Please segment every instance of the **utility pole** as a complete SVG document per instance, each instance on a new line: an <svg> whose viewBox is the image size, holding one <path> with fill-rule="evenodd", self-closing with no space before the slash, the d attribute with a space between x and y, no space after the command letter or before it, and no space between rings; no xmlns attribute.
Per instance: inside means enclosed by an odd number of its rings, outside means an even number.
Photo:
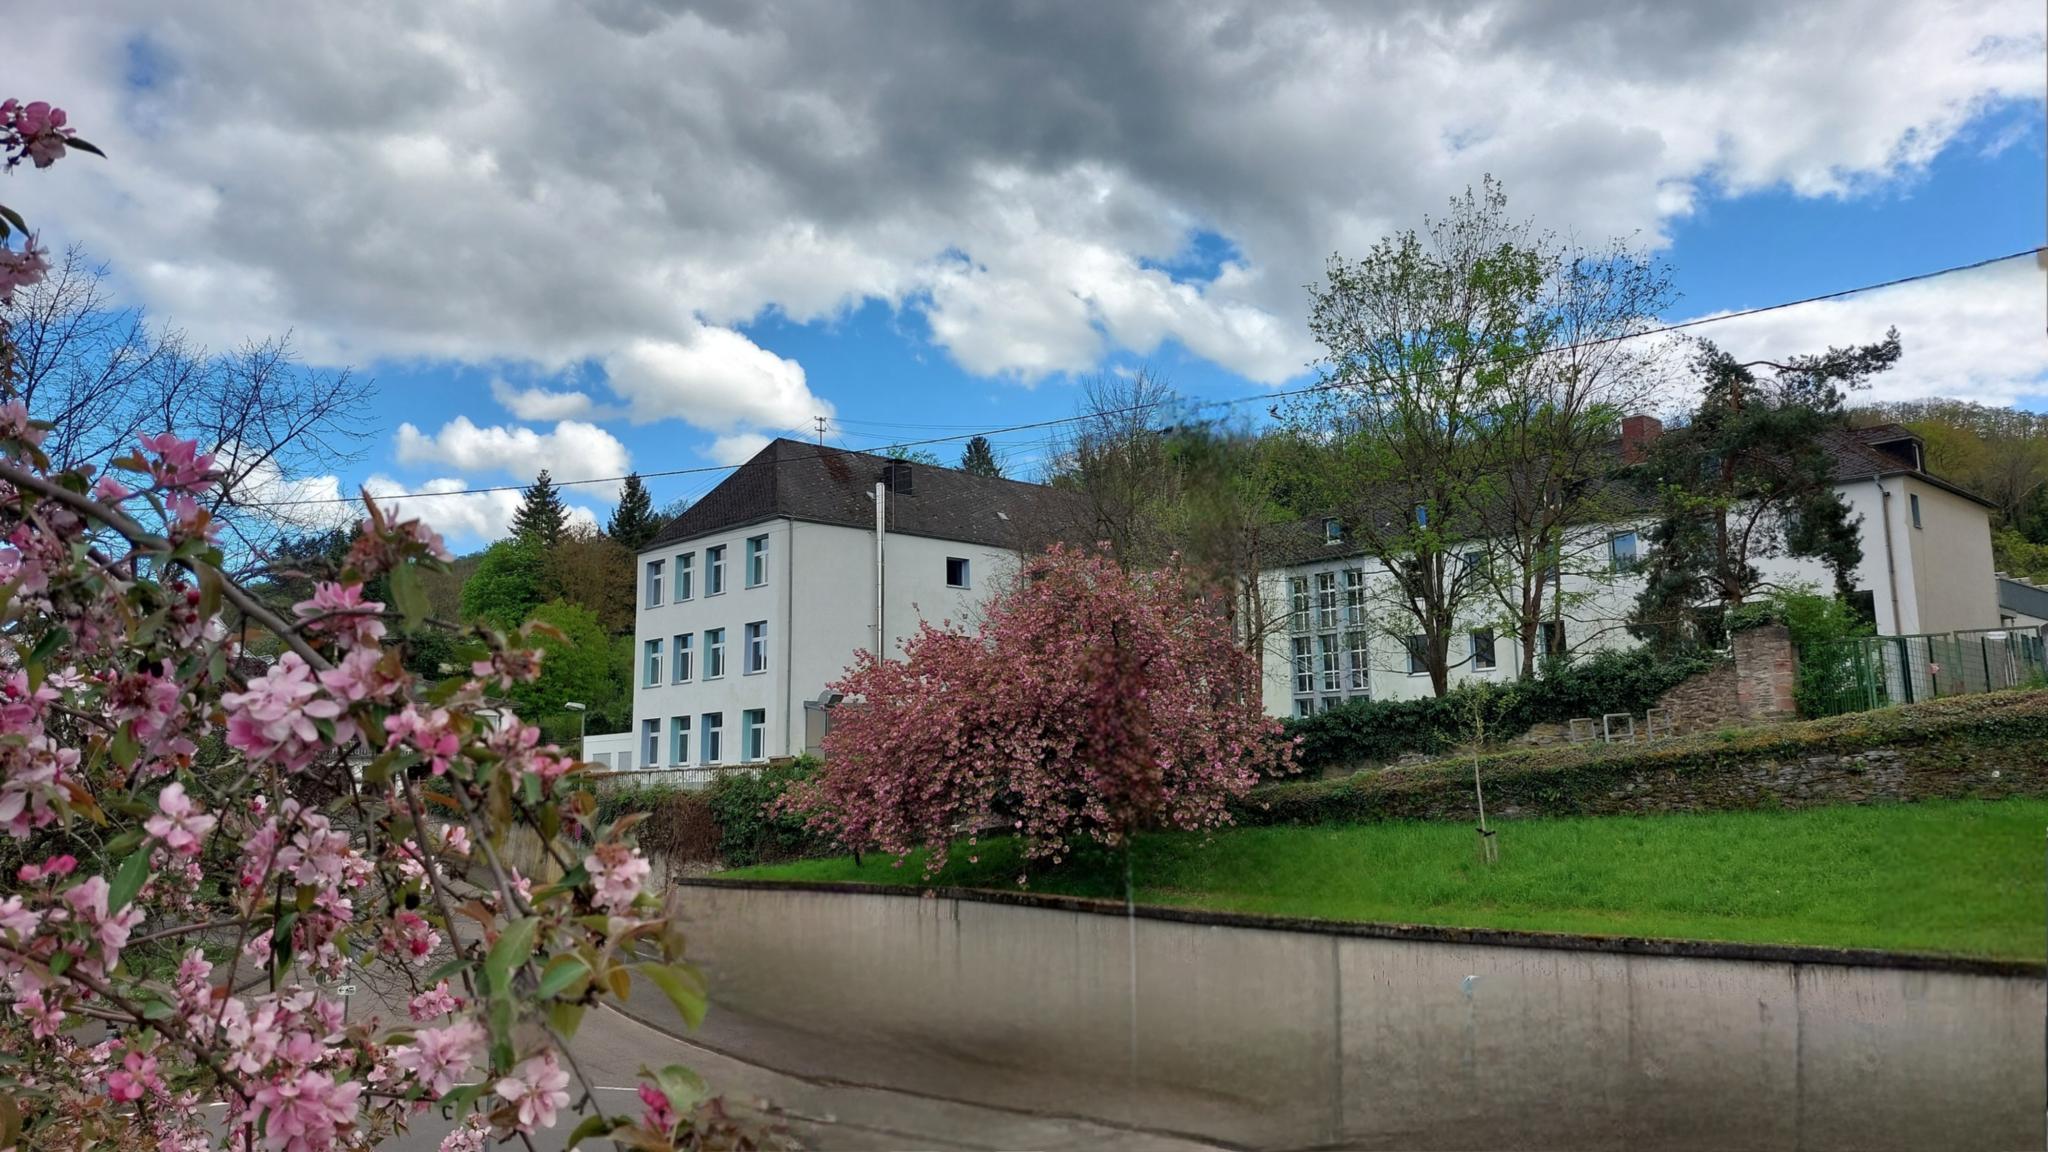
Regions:
<svg viewBox="0 0 2048 1152"><path fill-rule="evenodd" d="M826 428L826 418L821 414L814 416L814 420L816 432L817 444L823 448Z"/></svg>

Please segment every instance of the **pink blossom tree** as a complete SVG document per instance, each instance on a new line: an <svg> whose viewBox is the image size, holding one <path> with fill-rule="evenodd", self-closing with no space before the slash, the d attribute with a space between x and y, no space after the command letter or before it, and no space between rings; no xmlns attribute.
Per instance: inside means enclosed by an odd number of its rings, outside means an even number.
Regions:
<svg viewBox="0 0 2048 1152"><path fill-rule="evenodd" d="M420 574L448 560L439 538L422 523L387 515L365 497L368 519L341 572L282 617L225 575L205 497L220 480L212 458L172 432L149 436L104 473L53 470L39 447L47 432L12 394L0 335L0 852L13 878L0 894L0 1102L0 1147L202 1148L218 1137L241 1149L367 1148L436 1106L460 1121L444 1148L468 1149L557 1127L555 1144L599 1135L636 1148L698 1147L706 1130L737 1147L750 1141L680 1067L650 1074L639 1117L604 1112L569 1046L587 1012L643 980L663 990L693 1024L705 1009L704 987L658 899L642 887L649 871L625 821L601 824L581 766L500 705L512 685L537 676L540 652L531 634L473 631L466 670L437 684L417 683L402 662L405 629L426 626ZM46 103L0 103L0 155L42 167L84 145ZM349 1014L325 985L358 968L383 973L408 992L390 1013ZM546 850L536 874L522 875L505 855L509 832L530 829ZM33 240L0 261L0 301L36 267ZM268 632L284 654L266 665L239 646L246 633ZM28 232L18 215L0 210L0 239ZM391 589L392 608L363 594L379 578Z"/></svg>
<svg viewBox="0 0 2048 1152"><path fill-rule="evenodd" d="M1206 830L1229 822L1229 801L1244 795L1267 772L1287 770L1292 760L1277 723L1262 714L1259 664L1238 645L1222 612L1178 564L1144 575L1127 573L1107 558L1057 547L1027 563L1014 586L991 600L975 633L923 624L896 661L864 654L833 688L848 697L824 743L825 765L816 777L795 786L779 803L853 849L873 847L902 856L923 847L928 874L943 868L953 839L1006 830L1023 838L1026 859L1058 862L1081 840L1116 846L1142 827Z"/></svg>

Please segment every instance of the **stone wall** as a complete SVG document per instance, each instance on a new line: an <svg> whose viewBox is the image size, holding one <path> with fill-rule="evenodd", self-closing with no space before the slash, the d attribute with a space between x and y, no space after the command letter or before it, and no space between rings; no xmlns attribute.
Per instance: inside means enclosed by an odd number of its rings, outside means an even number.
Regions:
<svg viewBox="0 0 2048 1152"><path fill-rule="evenodd" d="M1735 633L1729 657L1663 693L1654 707L1669 719L1669 730L1660 725L1657 735L1688 735L1750 725L1795 720L1796 651L1785 627L1768 625ZM1541 748L1562 746L1576 742L1569 723L1540 723L1504 742L1510 748ZM1635 715L1637 739L1646 738L1649 728L1646 715ZM1600 716L1591 717L1594 742L1600 741Z"/></svg>

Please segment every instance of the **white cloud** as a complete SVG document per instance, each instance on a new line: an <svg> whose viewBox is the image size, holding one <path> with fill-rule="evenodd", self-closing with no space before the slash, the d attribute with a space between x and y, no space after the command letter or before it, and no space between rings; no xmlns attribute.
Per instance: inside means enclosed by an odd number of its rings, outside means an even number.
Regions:
<svg viewBox="0 0 2048 1152"><path fill-rule="evenodd" d="M545 468L559 481L622 477L631 465L628 450L615 436L594 424L564 420L545 433L518 426L479 426L459 415L431 436L410 423L400 424L395 439L396 456L400 463L441 465L468 472L495 472L528 481ZM619 485L615 482L578 489L611 499L616 497Z"/></svg>
<svg viewBox="0 0 2048 1152"><path fill-rule="evenodd" d="M398 509L408 518L418 518L461 548L462 543L486 542L507 536L522 498L518 489L475 491L467 480L450 477L435 478L413 486L386 476L376 474L363 485L387 512ZM596 526L596 515L586 507L567 505L569 523Z"/></svg>
<svg viewBox="0 0 2048 1152"><path fill-rule="evenodd" d="M490 384L491 395L517 419L535 421L606 418L614 414L598 407L585 391L555 391L540 387L521 388L495 377Z"/></svg>
<svg viewBox="0 0 2048 1152"><path fill-rule="evenodd" d="M1890 326L1899 329L1904 351L1899 366L1874 378L1870 389L1851 398L1855 402L1941 397L1998 405L2048 397L2048 280L2034 261L2020 259L1968 273L1703 326L1695 332L1741 358L1777 358L1881 339Z"/></svg>
<svg viewBox="0 0 2048 1152"><path fill-rule="evenodd" d="M760 433L740 432L717 437L706 453L715 462L726 465L737 465L746 462L768 445L771 438Z"/></svg>
<svg viewBox="0 0 2048 1152"><path fill-rule="evenodd" d="M9 62L15 91L56 97L114 160L80 159L9 185L10 202L58 236L86 239L143 301L214 346L290 328L319 362L422 356L554 371L600 361L635 421L681 418L715 433L804 423L821 408L797 364L756 347L736 326L767 314L812 321L874 299L926 315L935 341L971 371L1030 379L1173 341L1262 381L1283 378L1306 358L1303 290L1332 250L1356 251L1491 171L1505 179L1517 210L1592 239L1639 230L1654 241L1703 202L1772 187L1837 198L1912 177L1989 108L2040 107L2044 28L2037 0L1758 0L1647 6L1628 0L1327 5L1301 0L1194 0L1182 5L1011 6L926 0L878 8L809 0L689 7L639 0L583 5L243 5L217 1L88 0L44 14L36 50ZM504 402L523 420L593 418L570 393L525 388ZM1233 250L1218 275L1167 273L1198 231L1223 235Z"/></svg>
<svg viewBox="0 0 2048 1152"><path fill-rule="evenodd" d="M782 426L808 425L816 414L833 415L832 405L809 393L802 365L762 349L739 333L721 327L699 327L682 340L637 340L605 361L610 388L628 402L631 419L637 424L673 417L713 430L727 430L743 424Z"/></svg>

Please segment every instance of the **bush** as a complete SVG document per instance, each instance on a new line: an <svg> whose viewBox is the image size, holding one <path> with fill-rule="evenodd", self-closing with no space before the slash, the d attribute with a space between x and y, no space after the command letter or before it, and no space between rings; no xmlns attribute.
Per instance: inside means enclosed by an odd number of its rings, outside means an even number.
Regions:
<svg viewBox="0 0 2048 1152"><path fill-rule="evenodd" d="M1540 723L1561 723L1573 718L1618 711L1642 712L1665 692L1712 665L1710 659L1696 654L1659 655L1647 648L1600 651L1572 663L1550 662L1540 678L1497 685L1470 681L1443 696L1401 701L1359 701L1317 715L1285 721L1286 735L1300 739L1296 760L1306 770L1366 762L1388 762L1408 753L1442 754L1473 737L1475 714L1484 714L1489 740L1513 737Z"/></svg>
<svg viewBox="0 0 2048 1152"><path fill-rule="evenodd" d="M1799 714L1806 717L1824 716L1842 710L1840 701L1856 693L1862 682L1852 649L1842 642L1874 634L1874 628L1841 599L1816 592L1810 585L1777 590L1765 599L1739 605L1729 613L1731 630L1773 623L1784 624L1800 656L1795 687L1795 701Z"/></svg>
<svg viewBox="0 0 2048 1152"><path fill-rule="evenodd" d="M813 778L820 765L817 758L806 756L789 763L769 765L756 772L724 773L705 794L712 817L720 831L719 854L728 867L741 867L837 852L837 844L808 829L800 816L771 814L766 810L791 784Z"/></svg>

